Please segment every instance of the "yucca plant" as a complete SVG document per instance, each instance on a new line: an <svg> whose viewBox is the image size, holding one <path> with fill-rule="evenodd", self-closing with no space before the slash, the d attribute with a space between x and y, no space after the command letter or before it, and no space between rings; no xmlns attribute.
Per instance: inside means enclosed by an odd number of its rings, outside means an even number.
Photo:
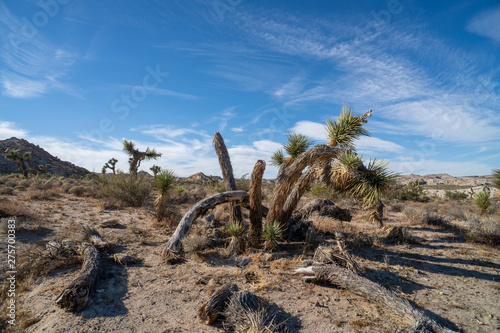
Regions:
<svg viewBox="0 0 500 333"><path fill-rule="evenodd" d="M493 171L493 175L494 179L493 183L496 188L500 190L500 169L494 169Z"/></svg>
<svg viewBox="0 0 500 333"><path fill-rule="evenodd" d="M145 152L142 152L137 149L134 142L125 140L123 142L123 151L129 155L130 173L131 178L137 178L137 173L140 166L141 161L153 159L156 160L157 158L162 156L162 154L155 151L155 149L151 149L148 147Z"/></svg>
<svg viewBox="0 0 500 333"><path fill-rule="evenodd" d="M228 248L230 253L240 253L244 252L245 248L245 242L242 236L244 232L244 226L240 220L234 220L228 224L226 229L228 233L231 237L230 243Z"/></svg>
<svg viewBox="0 0 500 333"><path fill-rule="evenodd" d="M154 182L154 185L158 193L158 196L155 202L157 205L157 214L156 212L157 220L159 221L163 220L165 216L165 211L167 204L170 190L175 186L176 181L176 177L174 171L166 169L159 172Z"/></svg>
<svg viewBox="0 0 500 333"><path fill-rule="evenodd" d="M279 242L283 239L284 233L284 228L279 221L273 221L266 224L262 233L262 237L264 241L264 249L273 251L278 246Z"/></svg>
<svg viewBox="0 0 500 333"><path fill-rule="evenodd" d="M23 175L24 177L28 178L28 174L27 169L25 165L25 161L31 158L31 152L26 152L21 156L18 151L14 150L10 150L4 157L8 159L17 162L20 166L20 171Z"/></svg>
<svg viewBox="0 0 500 333"><path fill-rule="evenodd" d="M482 215L483 214L486 212L490 205L490 197L489 193L482 191L480 192L479 192L474 196L474 200L478 208L480 209Z"/></svg>

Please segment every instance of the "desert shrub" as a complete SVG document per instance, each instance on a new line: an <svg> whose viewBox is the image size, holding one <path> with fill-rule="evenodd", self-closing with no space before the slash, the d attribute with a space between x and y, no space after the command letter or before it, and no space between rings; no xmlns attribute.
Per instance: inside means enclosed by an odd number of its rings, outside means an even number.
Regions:
<svg viewBox="0 0 500 333"><path fill-rule="evenodd" d="M419 224L423 221L424 215L422 211L411 207L406 207L403 212L403 214L408 223L413 225L415 224Z"/></svg>
<svg viewBox="0 0 500 333"><path fill-rule="evenodd" d="M335 197L335 191L322 183L317 183L312 185L311 185L309 189L310 195L317 198L334 199Z"/></svg>
<svg viewBox="0 0 500 333"><path fill-rule="evenodd" d="M481 213L485 213L488 208L489 208L490 204L490 197L489 193L482 191L481 191L474 196L474 201L477 207L480 209Z"/></svg>
<svg viewBox="0 0 500 333"><path fill-rule="evenodd" d="M388 208L392 211L395 212L403 212L404 208L405 208L403 204L397 202L395 203L391 203Z"/></svg>
<svg viewBox="0 0 500 333"><path fill-rule="evenodd" d="M120 173L112 177L100 177L98 185L99 183L98 197L112 200L124 206L128 206L137 207L141 206L146 202L150 195L152 190L152 182L147 176L141 176L135 179L123 173Z"/></svg>
<svg viewBox="0 0 500 333"><path fill-rule="evenodd" d="M244 229L244 227L241 221L237 220L230 222L227 226L227 233L231 236L235 238L239 238L243 235Z"/></svg>
<svg viewBox="0 0 500 333"><path fill-rule="evenodd" d="M20 185L25 187L29 186L30 182L29 180L23 180L24 181L18 182L17 180L13 179L7 179L4 184L8 187L14 187ZM26 183L25 181L26 181L28 182Z"/></svg>
<svg viewBox="0 0 500 333"><path fill-rule="evenodd" d="M250 180L247 178L248 174L244 174L240 179L235 180L237 190L249 191L250 184Z"/></svg>
<svg viewBox="0 0 500 333"><path fill-rule="evenodd" d="M177 190L177 195L180 197L183 193L184 192L184 188L182 186L178 186L176 192Z"/></svg>
<svg viewBox="0 0 500 333"><path fill-rule="evenodd" d="M24 200L52 200L60 196L60 194L54 189L43 190L37 189L29 189L24 197Z"/></svg>
<svg viewBox="0 0 500 333"><path fill-rule="evenodd" d="M0 194L5 195L12 195L14 193L14 189L11 187L4 187L0 188Z"/></svg>
<svg viewBox="0 0 500 333"><path fill-rule="evenodd" d="M208 248L210 244L210 240L208 236L207 235L191 234L193 235L189 235L182 240L183 248L184 252L190 253L204 250Z"/></svg>
<svg viewBox="0 0 500 333"><path fill-rule="evenodd" d="M445 197L451 200L462 200L467 198L467 194L463 192L453 191L445 191Z"/></svg>
<svg viewBox="0 0 500 333"><path fill-rule="evenodd" d="M54 186L54 181L51 179L47 179L43 177L39 177L37 176L36 178L32 179L32 182L30 186L29 185L30 189L39 190L45 191L46 190L52 189Z"/></svg>
<svg viewBox="0 0 500 333"><path fill-rule="evenodd" d="M403 200L421 202L425 202L430 199L423 193L422 180L416 180L410 182L402 187L396 189L391 192L390 196L396 199Z"/></svg>
<svg viewBox="0 0 500 333"><path fill-rule="evenodd" d="M26 189L26 187L18 185L19 186L15 186L15 189L21 191L25 191Z"/></svg>
<svg viewBox="0 0 500 333"><path fill-rule="evenodd" d="M422 222L426 225L436 226L438 227L445 228L450 226L447 220L442 216L438 214L431 212L427 212L424 216Z"/></svg>
<svg viewBox="0 0 500 333"><path fill-rule="evenodd" d="M213 188L215 192L220 193L225 192L226 190L224 183L220 182L219 182L215 184Z"/></svg>
<svg viewBox="0 0 500 333"><path fill-rule="evenodd" d="M496 246L500 245L500 220L498 216L494 216L482 217L476 214L468 214L466 217L467 226L468 230L465 234L465 239L470 242L477 243L486 244Z"/></svg>
<svg viewBox="0 0 500 333"><path fill-rule="evenodd" d="M86 192L87 191L86 187L79 185L78 186L74 186L69 189L68 193L75 195L79 197L83 196Z"/></svg>

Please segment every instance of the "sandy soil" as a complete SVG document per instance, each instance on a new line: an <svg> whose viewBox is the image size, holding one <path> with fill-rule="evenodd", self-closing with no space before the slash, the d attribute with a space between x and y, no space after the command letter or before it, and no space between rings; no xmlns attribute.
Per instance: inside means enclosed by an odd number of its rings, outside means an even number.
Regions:
<svg viewBox="0 0 500 333"><path fill-rule="evenodd" d="M151 226L153 217L147 208L129 208L118 210L105 210L97 199L77 197L65 194L53 200L29 201L30 208L44 220L43 224L31 230L22 230L23 225L18 226L18 247L21 251L44 245L48 240L72 237L84 226L95 227L112 247L102 255L103 261L96 286L84 310L77 314L66 312L56 306L54 300L62 290L78 274L79 264L62 267L35 281L30 288L19 297L20 306L38 320L25 332L222 332L224 327L220 321L211 326L201 323L197 317L197 311L216 287L230 280L276 304L288 318L286 324L292 332L393 332L403 328L403 323L389 311L348 290L325 284L304 282L300 277L292 274L300 259L312 258L313 249L304 250L304 244L285 244L271 254L257 250L249 251L243 255L221 258L214 250L188 256L185 262L168 266L161 257L161 250L173 231ZM470 332L500 332L500 258L498 249L463 242L455 232L409 223L402 212L392 212L388 210L386 225L405 225L418 242L413 245L391 244L383 240L382 232L367 222L363 212L355 210L353 221L349 223L321 218L314 219L316 225L325 229L339 228L350 234L362 233L374 236L373 246L351 248L352 253L366 272L367 277L393 290L422 308L430 317L452 330ZM113 253L126 253L142 258L143 263L123 267L111 259ZM112 219L118 220L119 227L105 229L96 227L100 223ZM235 265L247 257L252 260L244 268ZM181 213L188 209L188 203L177 206ZM15 195L3 200L20 200ZM2 233L2 250L6 239Z"/></svg>

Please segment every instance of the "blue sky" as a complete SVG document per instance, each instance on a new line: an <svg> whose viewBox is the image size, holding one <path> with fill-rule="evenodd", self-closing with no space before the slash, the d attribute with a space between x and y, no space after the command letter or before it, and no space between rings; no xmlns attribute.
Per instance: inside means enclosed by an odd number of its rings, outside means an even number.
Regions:
<svg viewBox="0 0 500 333"><path fill-rule="evenodd" d="M140 148L153 147L164 154L158 161L144 162L141 167L146 170L153 164L175 170L178 175L185 176L201 171L207 174L221 175L211 141L214 131L220 131L228 146L236 176L251 172L257 158L269 161L272 154L285 140L286 132L299 132L311 136L317 144L326 142L323 126L326 119L336 117L345 104L358 114L373 108L373 115L366 126L372 136L359 139L358 150L363 156L388 160L392 170L403 173L447 173L457 176L490 174L492 168L500 168L500 22L500 4L496 1L286 1L215 0L113 1L45 0L37 1L0 0L0 140L14 136L27 139L59 157L98 172L109 158L117 157L119 169L127 170L127 158L121 150L122 139L134 140ZM268 163L265 177L273 178L278 171Z"/></svg>

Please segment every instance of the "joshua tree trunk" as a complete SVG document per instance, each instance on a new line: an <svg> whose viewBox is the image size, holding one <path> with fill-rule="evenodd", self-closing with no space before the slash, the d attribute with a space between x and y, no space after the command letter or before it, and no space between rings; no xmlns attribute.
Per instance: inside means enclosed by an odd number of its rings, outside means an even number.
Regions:
<svg viewBox="0 0 500 333"><path fill-rule="evenodd" d="M139 168L141 160L145 159L146 155L146 153L145 152L141 152L136 150L133 154L129 161L130 165L130 170L129 168L130 176L131 178L136 179L137 177L138 168Z"/></svg>
<svg viewBox="0 0 500 333"><path fill-rule="evenodd" d="M370 216L370 220L373 222L377 222L380 228L384 226L383 221L383 211L385 206L384 205L381 200L377 200L379 201L374 205L369 208L371 209Z"/></svg>
<svg viewBox="0 0 500 333"><path fill-rule="evenodd" d="M280 221L282 225L286 225L287 222L291 216L302 196L309 186L314 180L319 178L318 175L318 163L313 163L306 172L301 175L295 186L287 198L283 208L283 212Z"/></svg>
<svg viewBox="0 0 500 333"><path fill-rule="evenodd" d="M236 184L233 174L233 171L229 155L226 146L222 137L219 132L215 132L213 137L213 141L214 145L216 151L223 176L226 191L237 191ZM231 213L232 221L242 221L241 208L234 203L230 204L231 209Z"/></svg>
<svg viewBox="0 0 500 333"><path fill-rule="evenodd" d="M211 209L220 204L233 201L248 200L248 194L244 191L230 191L217 194L200 201L189 209L185 214L181 220L173 235L161 253L166 256L170 253L174 254L182 251L182 239L186 236L193 221L199 216L204 214L209 209Z"/></svg>
<svg viewBox="0 0 500 333"><path fill-rule="evenodd" d="M271 208L267 217L267 221L270 222L280 220L283 213L283 208L290 192L290 190L300 177L303 170L314 162L327 161L340 153L341 149L327 146L328 145L317 145L300 155L299 155L291 165L287 167L283 174L276 180L278 181L273 195Z"/></svg>
<svg viewBox="0 0 500 333"><path fill-rule="evenodd" d="M262 211L261 198L262 194L261 190L262 184L262 179L266 164L264 160L258 160L255 165L251 176L249 193L250 213L250 226L249 231L251 243L255 246L258 242L260 237L260 233L262 228Z"/></svg>

